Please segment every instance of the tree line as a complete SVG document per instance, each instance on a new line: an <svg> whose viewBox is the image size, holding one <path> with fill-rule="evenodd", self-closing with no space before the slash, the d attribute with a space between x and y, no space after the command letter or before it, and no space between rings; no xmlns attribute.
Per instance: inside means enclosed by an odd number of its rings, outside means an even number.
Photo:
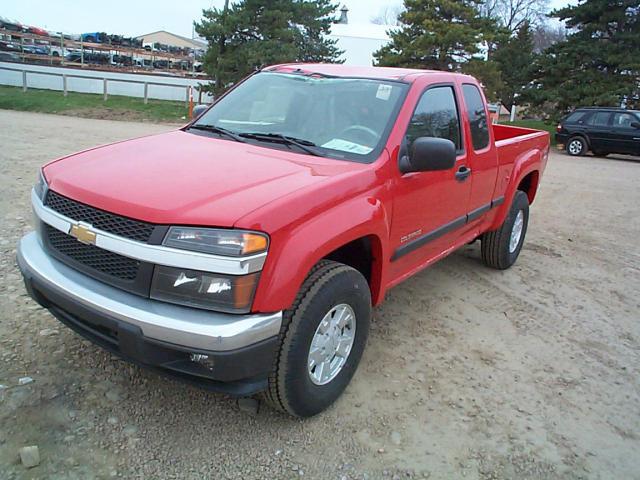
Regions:
<svg viewBox="0 0 640 480"><path fill-rule="evenodd" d="M386 8L383 18L372 18L373 23L391 23L396 25L389 32L392 41L374 54L376 65L454 71L474 75L483 83L488 99L502 103L508 110L513 105L526 105L531 112L553 119L579 106L615 106L640 107L640 7L638 0L589 0L549 12L548 0L405 0L403 8L393 12ZM196 23L196 30L209 44L204 63L205 70L215 79L211 89L217 94L254 70L268 64L292 62L337 62L342 53L327 35L336 19L338 5L329 0L241 0L225 7L205 10L201 22ZM549 27L554 20L558 27Z"/></svg>

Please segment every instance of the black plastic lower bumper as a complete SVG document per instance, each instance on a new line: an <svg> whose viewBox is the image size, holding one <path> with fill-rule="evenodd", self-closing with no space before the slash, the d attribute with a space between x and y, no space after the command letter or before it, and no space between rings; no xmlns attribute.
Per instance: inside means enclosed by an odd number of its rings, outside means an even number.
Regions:
<svg viewBox="0 0 640 480"><path fill-rule="evenodd" d="M92 342L131 362L209 390L240 396L247 396L267 388L267 378L272 367L277 346L278 337L272 337L247 347L229 351L210 351L193 349L166 343L145 337L139 327L112 318L100 312L94 311L57 293L23 272L26 288L31 297L50 312L64 324ZM208 356L204 363L190 360L192 354Z"/></svg>

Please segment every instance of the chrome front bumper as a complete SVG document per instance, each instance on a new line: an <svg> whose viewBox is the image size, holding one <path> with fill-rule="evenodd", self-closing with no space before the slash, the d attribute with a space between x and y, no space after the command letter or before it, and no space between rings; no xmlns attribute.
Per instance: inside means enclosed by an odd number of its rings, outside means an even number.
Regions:
<svg viewBox="0 0 640 480"><path fill-rule="evenodd" d="M282 312L267 314L232 315L179 306L140 297L110 286L89 277L69 267L49 256L43 248L37 234L33 232L22 238L18 246L18 264L27 282L33 282L87 310L139 328L145 338L187 348L225 352L249 346L278 335L282 319Z"/></svg>

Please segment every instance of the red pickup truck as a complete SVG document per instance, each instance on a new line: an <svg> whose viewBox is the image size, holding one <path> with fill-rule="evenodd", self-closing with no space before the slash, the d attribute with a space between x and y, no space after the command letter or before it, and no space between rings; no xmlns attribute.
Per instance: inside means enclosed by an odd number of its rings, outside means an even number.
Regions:
<svg viewBox="0 0 640 480"><path fill-rule="evenodd" d="M487 106L479 83L470 76L435 71L314 64L268 66L237 84L190 124L171 132L97 147L56 160L43 167L31 195L38 230L21 238L17 258L29 294L67 326L105 348L129 360L214 390L245 397L260 392L272 406L302 418L321 412L338 398L353 376L364 349L373 310L390 288L476 238L481 240L482 261L492 268L506 269L516 261L524 240L529 214L550 149L547 132L489 124Z"/></svg>

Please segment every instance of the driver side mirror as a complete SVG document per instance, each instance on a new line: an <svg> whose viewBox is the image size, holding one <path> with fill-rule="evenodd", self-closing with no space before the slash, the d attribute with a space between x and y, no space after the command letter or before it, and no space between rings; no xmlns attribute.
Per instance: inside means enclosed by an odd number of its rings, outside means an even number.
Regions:
<svg viewBox="0 0 640 480"><path fill-rule="evenodd" d="M636 129L640 129L640 122L633 122L629 125L632 125L630 126Z"/></svg>
<svg viewBox="0 0 640 480"><path fill-rule="evenodd" d="M409 155L402 156L399 163L401 173L446 170L450 169L455 166L456 158L456 148L454 143L449 139L430 137L419 137L413 141Z"/></svg>
<svg viewBox="0 0 640 480"><path fill-rule="evenodd" d="M205 104L200 104L195 106L194 107L192 113L192 119L194 120L201 116L207 109L210 106Z"/></svg>

